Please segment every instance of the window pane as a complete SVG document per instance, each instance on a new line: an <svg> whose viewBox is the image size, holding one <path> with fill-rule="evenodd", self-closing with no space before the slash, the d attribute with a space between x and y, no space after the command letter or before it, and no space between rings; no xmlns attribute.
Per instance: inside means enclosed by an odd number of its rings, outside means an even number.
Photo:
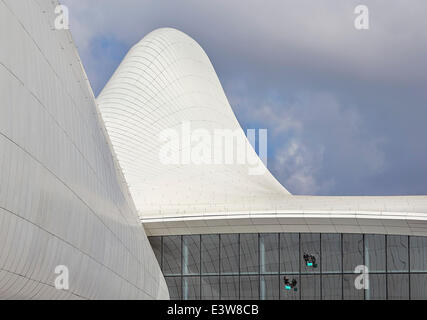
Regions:
<svg viewBox="0 0 427 320"><path fill-rule="evenodd" d="M181 290L181 277L165 277L166 283L168 287L170 298L172 300L180 300L182 299Z"/></svg>
<svg viewBox="0 0 427 320"><path fill-rule="evenodd" d="M239 299L239 277L237 276L221 276L220 279L220 289L221 299L224 300L235 300Z"/></svg>
<svg viewBox="0 0 427 320"><path fill-rule="evenodd" d="M282 233L280 236L280 272L287 274L299 273L299 234L295 233L288 234Z"/></svg>
<svg viewBox="0 0 427 320"><path fill-rule="evenodd" d="M341 300L342 298L342 275L323 275L322 278L322 299L325 300Z"/></svg>
<svg viewBox="0 0 427 320"><path fill-rule="evenodd" d="M280 297L279 290L280 284L280 280L278 275L264 275L266 276L261 276L260 293L260 299L265 300L278 300Z"/></svg>
<svg viewBox="0 0 427 320"><path fill-rule="evenodd" d="M315 234L303 233L301 236L301 254L300 252L301 260L301 273L320 273L320 234L314 233ZM315 257L315 263L311 266L307 265L304 259L305 254Z"/></svg>
<svg viewBox="0 0 427 320"><path fill-rule="evenodd" d="M166 275L181 275L181 236L167 236L163 238L163 273Z"/></svg>
<svg viewBox="0 0 427 320"><path fill-rule="evenodd" d="M321 249L322 253L321 257L322 261L322 272L328 272L341 273L342 269L341 242L341 234L322 234L321 237L322 242L321 245Z"/></svg>
<svg viewBox="0 0 427 320"><path fill-rule="evenodd" d="M200 300L200 277L183 277L183 285L182 283L183 289L183 300Z"/></svg>
<svg viewBox="0 0 427 320"><path fill-rule="evenodd" d="M221 260L220 258L221 268L221 273L226 274L234 273L238 273L239 269L238 261L239 257L239 249L238 234L222 234L220 237L220 250Z"/></svg>
<svg viewBox="0 0 427 320"><path fill-rule="evenodd" d="M408 274L388 274L387 278L388 298L390 300L405 300L409 299L409 278Z"/></svg>
<svg viewBox="0 0 427 320"><path fill-rule="evenodd" d="M183 236L182 240L183 244L182 251L183 249L183 275L194 274L200 274L200 235L192 235L190 236Z"/></svg>
<svg viewBox="0 0 427 320"><path fill-rule="evenodd" d="M344 272L349 272L353 273L357 265L363 265L363 234L343 234L343 266Z"/></svg>
<svg viewBox="0 0 427 320"><path fill-rule="evenodd" d="M257 276L241 276L240 279L240 299L243 300L258 300L259 298L259 277Z"/></svg>
<svg viewBox="0 0 427 320"><path fill-rule="evenodd" d="M346 300L363 300L364 298L364 289L356 289L355 282L356 277L360 275L361 274L347 274L343 275L343 299Z"/></svg>
<svg viewBox="0 0 427 320"><path fill-rule="evenodd" d="M201 291L202 299L205 300L217 300L220 298L219 291L219 277L217 276L205 276L201 278Z"/></svg>
<svg viewBox="0 0 427 320"><path fill-rule="evenodd" d="M261 273L278 273L279 261L278 234L260 234L260 253L261 269Z"/></svg>
<svg viewBox="0 0 427 320"><path fill-rule="evenodd" d="M385 239L385 235L368 235L368 233L365 237L365 264L368 268L369 272L386 272L386 265L385 261L386 261Z"/></svg>
<svg viewBox="0 0 427 320"><path fill-rule="evenodd" d="M154 253L159 264L160 266L161 264L161 237L159 236L155 236L157 237L148 237L148 239L154 252Z"/></svg>
<svg viewBox="0 0 427 320"><path fill-rule="evenodd" d="M415 271L416 272L427 272L427 237L410 237L410 256L411 268L411 272Z"/></svg>
<svg viewBox="0 0 427 320"><path fill-rule="evenodd" d="M365 291L365 299L368 300L385 300L386 298L386 275L384 274L369 274L369 289Z"/></svg>
<svg viewBox="0 0 427 320"><path fill-rule="evenodd" d="M289 274L291 275L281 275L280 278L280 299L283 300L299 300L300 298L300 291L301 286L300 279L299 275L295 275ZM296 291L295 288L288 290L285 288L284 277L288 278L291 283L294 278L297 282L296 287Z"/></svg>
<svg viewBox="0 0 427 320"><path fill-rule="evenodd" d="M201 248L202 270L202 274L219 274L219 235L201 235L201 240L202 243Z"/></svg>
<svg viewBox="0 0 427 320"><path fill-rule="evenodd" d="M259 273L259 265L258 234L240 234L240 269L241 273Z"/></svg>
<svg viewBox="0 0 427 320"><path fill-rule="evenodd" d="M319 300L321 292L320 287L320 275L301 275L301 300Z"/></svg>
<svg viewBox="0 0 427 320"><path fill-rule="evenodd" d="M427 300L427 274L411 274L410 278L411 284L411 299L418 300Z"/></svg>
<svg viewBox="0 0 427 320"><path fill-rule="evenodd" d="M387 271L389 272L408 271L408 236L393 235L391 236L387 236Z"/></svg>

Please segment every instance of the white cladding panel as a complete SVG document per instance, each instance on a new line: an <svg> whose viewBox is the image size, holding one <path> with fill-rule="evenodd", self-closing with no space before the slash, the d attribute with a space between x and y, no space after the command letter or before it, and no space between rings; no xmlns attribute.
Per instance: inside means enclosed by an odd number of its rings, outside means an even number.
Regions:
<svg viewBox="0 0 427 320"><path fill-rule="evenodd" d="M120 172L91 90L69 31L54 29L56 0L1 0L0 5L0 145L0 298L65 299L145 299L168 298L168 291L162 274L143 229ZM69 290L58 290L54 288L55 268L60 264L69 268Z"/></svg>

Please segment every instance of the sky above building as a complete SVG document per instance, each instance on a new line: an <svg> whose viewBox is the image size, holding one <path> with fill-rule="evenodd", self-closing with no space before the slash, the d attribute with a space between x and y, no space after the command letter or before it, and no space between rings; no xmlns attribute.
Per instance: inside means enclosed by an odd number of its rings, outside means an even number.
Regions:
<svg viewBox="0 0 427 320"><path fill-rule="evenodd" d="M427 194L427 0L398 1L371 0L367 2L334 0L327 1L249 0L61 0L69 8L70 27L89 78L96 95L100 92L131 47L149 32L159 27L174 27L190 35L202 46L213 63L226 94L243 128L268 128L268 167L281 183L293 194L325 195L396 195ZM354 11L358 4L366 4L369 10L369 30L357 30L353 24L357 16Z"/></svg>

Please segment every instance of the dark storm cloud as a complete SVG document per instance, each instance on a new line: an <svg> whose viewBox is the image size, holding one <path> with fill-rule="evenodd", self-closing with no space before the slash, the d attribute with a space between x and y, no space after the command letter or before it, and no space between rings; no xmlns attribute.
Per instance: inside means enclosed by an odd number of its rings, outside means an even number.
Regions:
<svg viewBox="0 0 427 320"><path fill-rule="evenodd" d="M260 127L269 129L269 167L279 179L291 192L313 194L427 194L427 18L427 2L423 0L407 1L366 1L370 11L370 30L359 31L354 28L354 8L360 1L295 1L155 0L151 1L81 0L62 0L70 9L72 30L96 94L104 86L130 46L154 29L167 26L177 28L188 34L201 44L211 59L239 120L244 127Z"/></svg>

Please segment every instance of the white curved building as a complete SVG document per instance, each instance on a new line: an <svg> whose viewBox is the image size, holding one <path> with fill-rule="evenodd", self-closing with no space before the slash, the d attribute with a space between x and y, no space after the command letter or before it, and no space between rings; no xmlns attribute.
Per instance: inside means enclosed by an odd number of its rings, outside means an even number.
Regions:
<svg viewBox="0 0 427 320"><path fill-rule="evenodd" d="M372 289L363 298L427 298L427 200L427 196L377 197L321 197L292 195L272 176L249 143L229 104L213 67L204 51L195 41L180 31L168 28L153 31L131 49L98 98L94 97L69 31L54 29L56 1L2 0L0 5L0 33L0 42L8 45L0 47L0 232L0 299L160 299L175 298L295 298L296 292L280 292L281 276L286 275L296 276L301 284L300 297L317 298L324 288L331 288L332 297L361 297L360 292L353 291L351 273L356 265L365 264L373 271ZM69 271L69 287L66 291L55 288L56 266L66 266ZM306 268L303 258L307 252L318 258L319 270ZM259 145L266 143L261 131Z"/></svg>
<svg viewBox="0 0 427 320"><path fill-rule="evenodd" d="M175 29L165 28L153 31L132 48L103 90L97 100L132 196L147 232L152 235L210 233L264 232L319 232L427 235L427 196L375 197L339 197L293 196L275 179L254 154L228 102L211 62L201 47L190 37ZM244 140L245 148L235 150L235 159L243 153L243 157L258 160L241 164L236 161L231 163L210 161L205 162L188 160L192 156L196 146L207 142L198 140L198 129L206 130L215 141L215 130L227 130L238 133L235 138ZM227 152L213 143L207 147L212 150L211 157ZM188 138L182 131L190 127L193 137ZM174 140L168 129L177 132L179 138ZM170 146L167 160L163 149ZM265 168L259 172L250 172L255 168ZM170 159L181 160L170 163Z"/></svg>
<svg viewBox="0 0 427 320"><path fill-rule="evenodd" d="M56 1L6 0L0 2L0 99L0 299L165 299L169 297L163 276L140 222L115 158L91 89L69 31L54 29ZM69 273L68 290L56 290L55 279L62 274L55 274L56 266L67 266Z"/></svg>

